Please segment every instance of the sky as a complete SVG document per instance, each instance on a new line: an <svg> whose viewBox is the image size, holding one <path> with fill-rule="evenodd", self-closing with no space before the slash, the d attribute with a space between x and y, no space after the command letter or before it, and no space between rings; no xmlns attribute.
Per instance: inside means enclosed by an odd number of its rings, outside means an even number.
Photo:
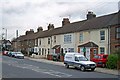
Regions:
<svg viewBox="0 0 120 80"><path fill-rule="evenodd" d="M43 30L47 30L47 27L49 23L54 24L55 28L57 27L61 27L62 26L62 22L63 18L69 18L69 19L71 23L74 22L84 20L86 19L86 15L88 11L91 11L96 14L97 18L99 16L101 16L114 13L118 11L119 6L118 5L119 0L83 0L85 1L81 0L0 0L0 36L1 38L3 33L3 37L7 37L7 39L11 40L14 38L16 38L16 30L18 30L18 35L24 35L26 31L32 29L36 32L38 27L43 27ZM7 36L5 35L7 32Z"/></svg>

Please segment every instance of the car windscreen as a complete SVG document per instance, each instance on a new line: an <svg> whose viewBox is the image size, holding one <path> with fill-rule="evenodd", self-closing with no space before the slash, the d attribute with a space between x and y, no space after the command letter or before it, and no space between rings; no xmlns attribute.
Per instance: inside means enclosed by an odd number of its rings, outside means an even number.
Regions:
<svg viewBox="0 0 120 80"><path fill-rule="evenodd" d="M17 52L16 54L23 54L21 52Z"/></svg>
<svg viewBox="0 0 120 80"><path fill-rule="evenodd" d="M93 57L96 59L101 59L103 57L96 55Z"/></svg>
<svg viewBox="0 0 120 80"><path fill-rule="evenodd" d="M88 61L88 59L84 57L79 57L79 61Z"/></svg>
<svg viewBox="0 0 120 80"><path fill-rule="evenodd" d="M11 52L11 54L16 54L16 52Z"/></svg>

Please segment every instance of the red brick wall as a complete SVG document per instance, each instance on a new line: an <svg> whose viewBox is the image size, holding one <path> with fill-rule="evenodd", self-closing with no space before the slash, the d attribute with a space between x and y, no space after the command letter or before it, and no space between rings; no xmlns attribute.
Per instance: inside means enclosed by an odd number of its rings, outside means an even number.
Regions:
<svg viewBox="0 0 120 80"><path fill-rule="evenodd" d="M116 38L116 27L118 27L117 24L116 26L112 26L110 29L110 50L112 54L117 48L114 46L119 45L120 45L120 38L119 40L117 39Z"/></svg>

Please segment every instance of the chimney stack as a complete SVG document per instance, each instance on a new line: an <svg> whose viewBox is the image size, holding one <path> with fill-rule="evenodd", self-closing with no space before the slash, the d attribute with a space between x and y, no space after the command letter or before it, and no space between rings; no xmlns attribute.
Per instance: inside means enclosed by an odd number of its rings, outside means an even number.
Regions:
<svg viewBox="0 0 120 80"><path fill-rule="evenodd" d="M48 30L54 29L54 24L49 24L48 26Z"/></svg>
<svg viewBox="0 0 120 80"><path fill-rule="evenodd" d="M26 35L31 34L35 33L34 32L33 28L32 30L31 28L30 31L26 31Z"/></svg>
<svg viewBox="0 0 120 80"><path fill-rule="evenodd" d="M38 27L37 32L43 31L43 28L42 27Z"/></svg>
<svg viewBox="0 0 120 80"><path fill-rule="evenodd" d="M70 23L69 19L67 18L63 18L62 25L63 26Z"/></svg>
<svg viewBox="0 0 120 80"><path fill-rule="evenodd" d="M96 17L96 16L93 12L89 11L88 10L87 19L87 20L91 19Z"/></svg>

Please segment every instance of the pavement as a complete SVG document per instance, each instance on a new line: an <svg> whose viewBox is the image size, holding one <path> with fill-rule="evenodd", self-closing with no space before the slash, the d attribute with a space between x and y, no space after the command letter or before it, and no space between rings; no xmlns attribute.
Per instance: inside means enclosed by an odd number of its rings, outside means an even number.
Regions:
<svg viewBox="0 0 120 80"><path fill-rule="evenodd" d="M97 67L95 70L97 72L110 74L115 75L119 75L120 77L120 69L119 71L117 70L110 69ZM25 58L36 61L41 62L47 63L55 65L64 66L64 63L63 62L55 61L44 59L38 59L29 57L25 57Z"/></svg>

